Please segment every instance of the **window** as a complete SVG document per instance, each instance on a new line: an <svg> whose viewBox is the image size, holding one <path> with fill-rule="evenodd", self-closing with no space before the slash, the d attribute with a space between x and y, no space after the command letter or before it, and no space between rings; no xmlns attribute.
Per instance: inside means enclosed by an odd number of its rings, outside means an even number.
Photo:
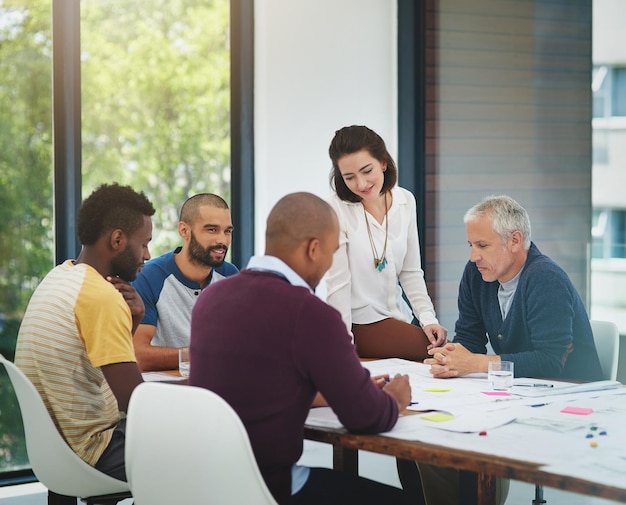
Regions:
<svg viewBox="0 0 626 505"><path fill-rule="evenodd" d="M592 76L593 108L593 118L608 117L626 117L626 67L620 66L598 65L593 67Z"/></svg>
<svg viewBox="0 0 626 505"><path fill-rule="evenodd" d="M603 208L601 209L594 209L592 229L592 258L599 259L626 259L626 209L619 209Z"/></svg>
<svg viewBox="0 0 626 505"><path fill-rule="evenodd" d="M593 117L603 117L607 116L606 105L608 101L607 96L607 88L608 86L607 81L608 67L604 65L599 66L594 66L592 73L593 112Z"/></svg>
<svg viewBox="0 0 626 505"><path fill-rule="evenodd" d="M613 68L612 93L611 99L612 101L612 106L611 115L613 116L626 117L626 67L617 67Z"/></svg>
<svg viewBox="0 0 626 505"><path fill-rule="evenodd" d="M177 230L178 212L185 199L197 192L215 192L230 202L230 103L229 0L186 0L179 2L164 0L81 0L82 170L83 194L87 195L101 183L115 181L143 190L158 210L154 218L154 236L151 248L154 257L180 244Z"/></svg>
<svg viewBox="0 0 626 505"><path fill-rule="evenodd" d="M82 164L83 196L91 192L98 184L115 180L144 191L157 207L153 255L178 245L177 224L179 206L191 193L213 191L230 201L230 89L229 0L183 0L177 3L166 0L84 0L63 4L81 10L81 34ZM0 189L0 353L12 359L19 325L33 290L54 264L52 73L52 0L0 0ZM0 371L0 479L29 468L18 405L5 373Z"/></svg>
<svg viewBox="0 0 626 505"><path fill-rule="evenodd" d="M53 265L52 127L51 76L51 0L29 1L0 2L0 122L0 352L9 359L13 358L17 333L23 312L38 281ZM3 369L0 376L0 472L16 472L29 467L18 405L6 374Z"/></svg>

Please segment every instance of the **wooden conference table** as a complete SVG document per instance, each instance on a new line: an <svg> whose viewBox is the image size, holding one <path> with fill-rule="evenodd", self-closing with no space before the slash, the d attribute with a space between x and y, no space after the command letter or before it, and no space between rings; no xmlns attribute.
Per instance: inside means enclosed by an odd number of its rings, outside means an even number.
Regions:
<svg viewBox="0 0 626 505"><path fill-rule="evenodd" d="M467 444L457 438L450 438L444 434L441 445L437 443L438 436L419 437L413 439L403 431L393 436L352 434L335 425L309 421L305 426L304 437L309 440L331 444L333 448L333 468L358 474L358 450L364 450L400 458L460 469L461 491L462 504L492 505L496 503L496 478L506 478L626 503L626 477L608 480L574 469L575 478L562 471L553 471L537 461L548 462L535 455L530 456L531 461L525 460L523 454L516 458L516 453L523 453L520 448L526 445L530 448L537 443L532 437L532 428L518 432L519 438L502 447L509 447L510 451L498 451L494 454L472 450L475 445ZM626 448L623 436L613 438L614 431L622 431L619 419L625 413L624 395L619 404L613 402L608 410L613 419L618 422L618 430L613 422L610 440L606 438L599 442L604 452L609 445L619 448L619 459L626 459ZM532 399L530 407L541 407L549 404L558 405L558 398ZM486 441L490 439L497 444L506 438L498 438L496 432L482 432ZM585 440L583 432L580 440L576 439L573 444L577 449L581 443L589 449L590 442ZM572 458L586 460L585 452L579 452ZM403 415L424 415L424 412L406 411ZM542 439L543 444L549 444L553 436L548 434L549 439ZM537 413L552 407L544 407L540 409L529 409ZM456 381L444 383L454 389ZM412 368L407 368L412 383ZM405 420L415 426L411 418ZM374 374L382 371L369 369ZM478 433L466 435L477 437ZM593 455L606 454L597 452Z"/></svg>
<svg viewBox="0 0 626 505"><path fill-rule="evenodd" d="M379 435L358 435L334 428L330 428L306 425L304 435L309 440L333 444L333 468L358 474L358 450L364 450L396 457L450 467L465 471L461 475L463 504L492 505L496 503L495 490L496 477L507 478L555 488L571 492L583 494L626 503L626 477L624 488L609 487L586 480L551 473L541 469L539 465L520 460L499 457L417 441L405 440Z"/></svg>
<svg viewBox="0 0 626 505"><path fill-rule="evenodd" d="M395 457L455 468L461 470L462 504L492 505L496 503L495 484L497 477L512 479L555 488L562 490L626 503L626 477L623 486L617 487L606 485L579 477L573 477L557 473L553 473L537 464L512 457L503 457L437 444L380 435L362 435L349 433L344 429L306 424L303 436L308 440L331 444L333 448L333 467L338 470L346 471L358 474L358 451L363 450ZM180 377L177 371L167 371L176 381L176 376ZM408 416L416 413L407 411Z"/></svg>

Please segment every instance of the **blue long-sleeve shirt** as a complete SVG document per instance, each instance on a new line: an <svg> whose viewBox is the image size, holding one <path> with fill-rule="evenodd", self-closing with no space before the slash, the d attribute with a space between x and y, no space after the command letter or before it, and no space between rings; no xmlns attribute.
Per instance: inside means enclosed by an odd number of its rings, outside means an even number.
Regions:
<svg viewBox="0 0 626 505"><path fill-rule="evenodd" d="M454 341L460 343L472 352L486 354L486 342L490 341L494 352L504 360L514 361L515 376L553 378L587 381L602 379L602 374L587 313L580 297L564 270L548 257L542 254L533 242L529 250L525 266L520 275L518 286L506 317L502 319L498 298L499 282L485 282L474 263L468 261L460 283L458 301L459 317L456 323Z"/></svg>

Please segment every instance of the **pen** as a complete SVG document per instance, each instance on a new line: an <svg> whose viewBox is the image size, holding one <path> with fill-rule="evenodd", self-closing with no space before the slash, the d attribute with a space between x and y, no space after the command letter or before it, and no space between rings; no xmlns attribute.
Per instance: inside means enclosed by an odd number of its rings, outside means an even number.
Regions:
<svg viewBox="0 0 626 505"><path fill-rule="evenodd" d="M529 384L514 384L514 386L523 387L543 387L552 388L553 386L553 384L533 383Z"/></svg>

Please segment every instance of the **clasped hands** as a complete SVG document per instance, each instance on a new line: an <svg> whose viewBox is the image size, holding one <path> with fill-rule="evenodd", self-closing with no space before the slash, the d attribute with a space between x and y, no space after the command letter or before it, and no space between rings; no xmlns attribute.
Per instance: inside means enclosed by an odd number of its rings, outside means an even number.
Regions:
<svg viewBox="0 0 626 505"><path fill-rule="evenodd" d="M468 350L461 344L451 342L447 342L443 346L434 348L429 348L428 353L431 357L424 360L424 363L431 366L430 373L436 378L445 378L456 377L472 373L481 371L481 364L478 362L482 356L474 354Z"/></svg>

